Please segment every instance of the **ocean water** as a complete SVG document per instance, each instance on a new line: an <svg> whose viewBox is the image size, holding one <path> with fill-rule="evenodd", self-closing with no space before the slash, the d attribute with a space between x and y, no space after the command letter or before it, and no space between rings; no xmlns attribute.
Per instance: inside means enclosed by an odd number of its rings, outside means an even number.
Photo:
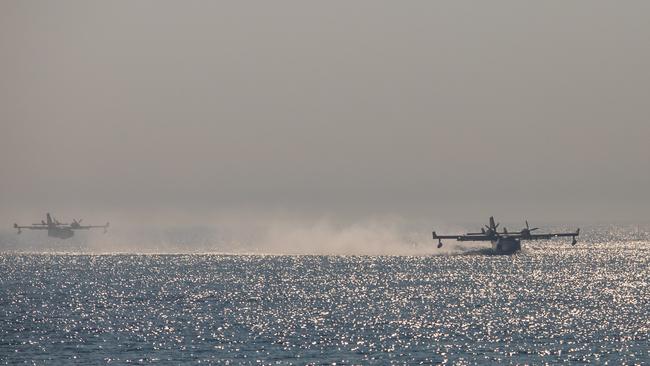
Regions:
<svg viewBox="0 0 650 366"><path fill-rule="evenodd" d="M564 241L525 243L523 252L510 256L497 256L475 249L442 255L398 256L349 256L181 254L176 255L5 253L0 255L0 364L124 364L374 364L543 364L547 363L650 364L650 245L646 234L638 238L632 229L605 229L588 231L575 248Z"/></svg>

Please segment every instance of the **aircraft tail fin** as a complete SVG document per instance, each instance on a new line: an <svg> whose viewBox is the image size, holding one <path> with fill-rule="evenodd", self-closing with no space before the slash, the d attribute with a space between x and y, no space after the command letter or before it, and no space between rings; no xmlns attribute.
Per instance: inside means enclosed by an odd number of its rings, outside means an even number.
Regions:
<svg viewBox="0 0 650 366"><path fill-rule="evenodd" d="M47 221L47 225L48 227L53 226L53 221L51 216L50 213L47 213L46 216Z"/></svg>

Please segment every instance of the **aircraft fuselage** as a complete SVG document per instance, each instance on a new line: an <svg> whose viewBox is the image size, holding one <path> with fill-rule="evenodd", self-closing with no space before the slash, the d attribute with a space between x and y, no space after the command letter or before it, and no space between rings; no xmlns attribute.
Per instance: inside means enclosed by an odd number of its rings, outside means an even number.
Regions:
<svg viewBox="0 0 650 366"><path fill-rule="evenodd" d="M521 250L521 241L518 239L510 237L500 237L495 240L490 241L492 245L492 250L497 254L511 254Z"/></svg>
<svg viewBox="0 0 650 366"><path fill-rule="evenodd" d="M55 237L61 239L67 239L73 236L74 235L74 231L72 229L68 228L55 227L51 227L49 228L48 229L48 236L53 237Z"/></svg>

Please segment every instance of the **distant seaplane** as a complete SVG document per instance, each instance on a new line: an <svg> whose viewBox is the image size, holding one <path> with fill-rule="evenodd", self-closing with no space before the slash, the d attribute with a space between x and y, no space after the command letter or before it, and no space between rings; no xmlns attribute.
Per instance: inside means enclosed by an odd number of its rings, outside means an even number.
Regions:
<svg viewBox="0 0 650 366"><path fill-rule="evenodd" d="M437 247L441 248L443 244L441 239L454 239L458 241L490 241L492 245L492 250L497 254L511 254L521 250L521 240L535 240L550 239L558 237L572 237L572 246L577 243L576 237L579 236L580 231L579 227L576 232L566 233L556 233L534 234L532 232L540 228L530 228L527 220L526 227L520 231L510 232L504 227L502 232L498 232L499 223L495 223L494 217L489 217L489 224L482 228L480 233L468 233L464 235L439 235L433 230L433 240L438 239L438 243Z"/></svg>
<svg viewBox="0 0 650 366"><path fill-rule="evenodd" d="M73 219L72 223L61 223L55 219L48 213L46 215L46 221L41 221L41 223L36 223L29 226L21 226L17 224L14 224L14 228L18 230L18 234L22 233L22 229L39 230L47 230L48 236L63 239L68 239L74 235L74 230L86 230L96 228L103 228L105 234L109 226L108 222L104 225L81 225L82 219L78 220Z"/></svg>

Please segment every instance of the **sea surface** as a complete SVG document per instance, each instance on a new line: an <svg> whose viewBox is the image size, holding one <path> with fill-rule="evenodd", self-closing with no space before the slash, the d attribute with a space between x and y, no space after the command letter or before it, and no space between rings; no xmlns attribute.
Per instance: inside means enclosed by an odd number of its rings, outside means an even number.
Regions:
<svg viewBox="0 0 650 366"><path fill-rule="evenodd" d="M650 240L629 227L587 230L576 247L564 241L525 243L523 252L509 256L490 255L487 250L475 249L442 255L398 256L346 256L186 254L166 255L50 253L28 253L6 252L0 255L0 363L9 364L205 364L500 364L590 363L613 364L650 364Z"/></svg>

